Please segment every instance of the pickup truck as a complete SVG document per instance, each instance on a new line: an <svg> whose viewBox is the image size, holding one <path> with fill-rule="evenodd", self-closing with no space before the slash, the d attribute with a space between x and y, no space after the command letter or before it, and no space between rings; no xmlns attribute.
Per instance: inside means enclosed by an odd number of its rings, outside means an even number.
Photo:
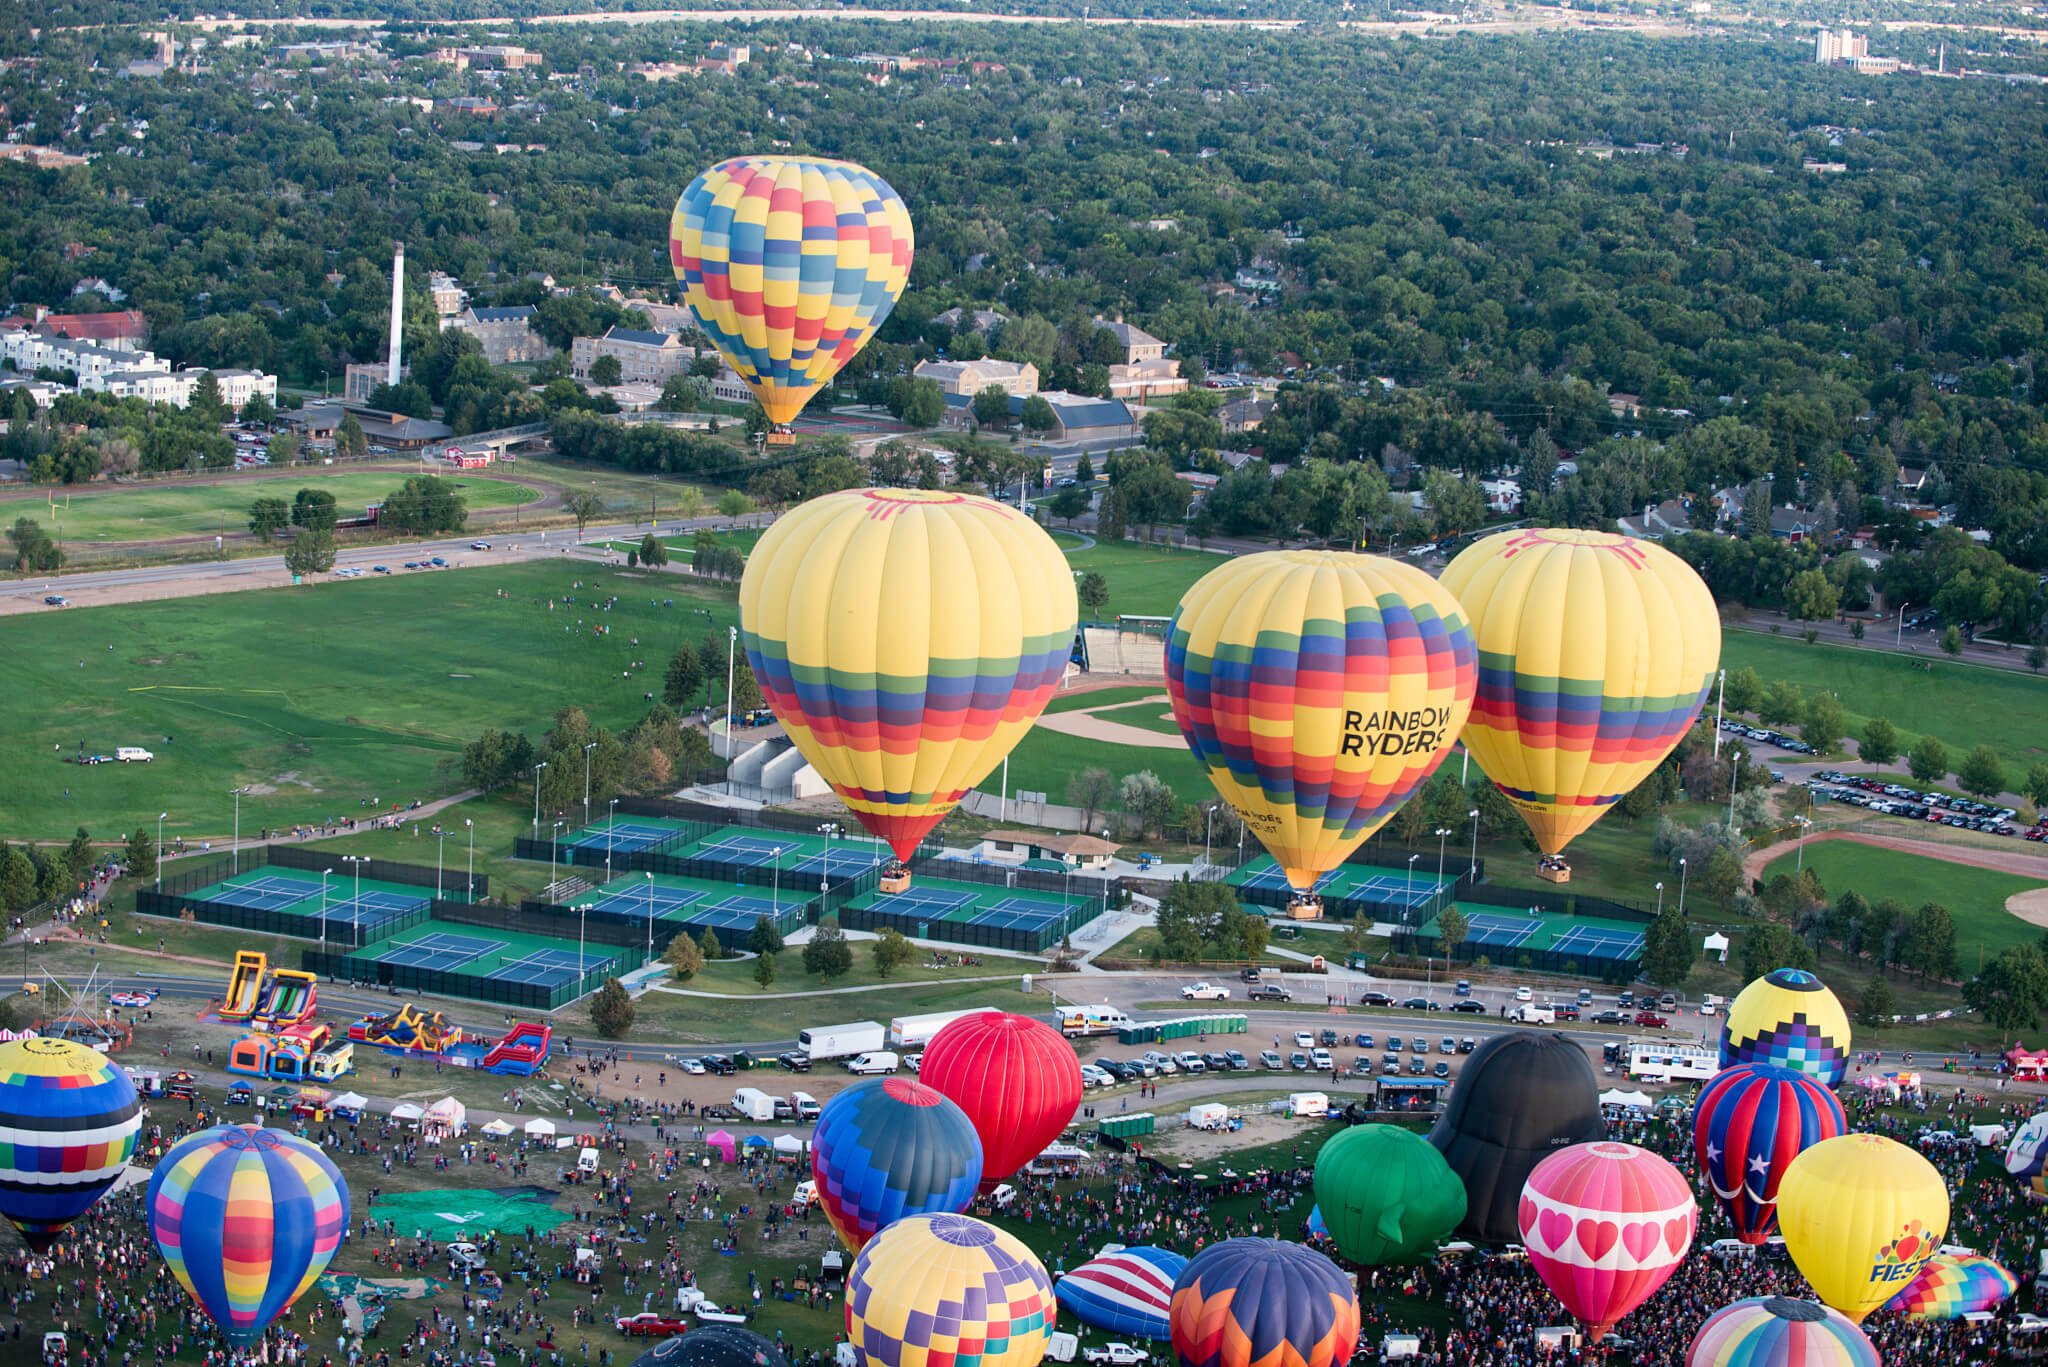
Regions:
<svg viewBox="0 0 2048 1367"><path fill-rule="evenodd" d="M1227 1000L1230 996L1230 990L1226 987L1210 984L1204 980L1184 987L1180 993L1184 1000Z"/></svg>
<svg viewBox="0 0 2048 1367"><path fill-rule="evenodd" d="M1634 1020L1634 1024L1639 1027L1654 1028L1666 1028L1670 1022L1664 1017L1648 1010L1637 1011Z"/></svg>
<svg viewBox="0 0 2048 1367"><path fill-rule="evenodd" d="M1088 1363L1107 1364L1111 1367L1134 1367L1149 1361L1149 1352L1122 1342L1113 1342L1099 1347L1093 1346L1084 1349L1083 1356Z"/></svg>
<svg viewBox="0 0 2048 1367"><path fill-rule="evenodd" d="M1291 1001L1291 993L1284 987L1278 984L1261 983L1250 988L1247 994L1248 1000L1259 1001L1275 1001L1284 1002Z"/></svg>

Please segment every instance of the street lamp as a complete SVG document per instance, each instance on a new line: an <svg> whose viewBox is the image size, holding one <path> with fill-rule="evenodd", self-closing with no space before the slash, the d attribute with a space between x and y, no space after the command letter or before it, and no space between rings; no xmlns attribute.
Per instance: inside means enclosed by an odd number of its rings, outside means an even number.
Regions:
<svg viewBox="0 0 2048 1367"><path fill-rule="evenodd" d="M773 848L773 866L771 896L771 903L779 918L779 860L783 850L780 845Z"/></svg>
<svg viewBox="0 0 2048 1367"><path fill-rule="evenodd" d="M1728 824L1731 830L1734 826L1734 816L1735 800L1738 787L1740 766L1744 754L1739 750L1734 753L1731 774L1731 788L1729 802Z"/></svg>
<svg viewBox="0 0 2048 1367"><path fill-rule="evenodd" d="M1206 870L1211 864L1210 854L1213 819L1217 804L1212 803L1205 807L1205 840L1203 865Z"/></svg>
<svg viewBox="0 0 2048 1367"><path fill-rule="evenodd" d="M652 871L644 871L647 906L647 961L651 963L654 957L652 947L652 933L654 921L654 875Z"/></svg>
<svg viewBox="0 0 2048 1367"><path fill-rule="evenodd" d="M354 891L351 901L351 923L360 927L360 886L361 868L363 864L369 862L370 857L365 855L349 855L345 854L340 857L353 866L353 879Z"/></svg>
<svg viewBox="0 0 2048 1367"><path fill-rule="evenodd" d="M1803 844L1807 829L1813 824L1809 818L1802 816L1796 816L1793 821L1799 828L1797 856L1795 872L1803 872Z"/></svg>
<svg viewBox="0 0 2048 1367"><path fill-rule="evenodd" d="M1435 893L1440 902L1442 894L1445 855L1445 849L1448 837L1452 832L1448 827L1440 827L1434 832L1439 839L1439 870Z"/></svg>
<svg viewBox="0 0 2048 1367"><path fill-rule="evenodd" d="M1899 608L1897 624L1895 631L1895 649L1902 645L1903 620L1908 604L1902 601Z"/></svg>
<svg viewBox="0 0 2048 1367"><path fill-rule="evenodd" d="M1679 894L1678 912L1682 919L1684 912L1684 906L1688 869L1687 859L1680 857L1679 864L1681 876L1681 884Z"/></svg>
<svg viewBox="0 0 2048 1367"><path fill-rule="evenodd" d="M238 874L239 870L239 797L246 791L246 787L238 787L230 791L234 799L233 833L231 864L231 873Z"/></svg>
<svg viewBox="0 0 2048 1367"><path fill-rule="evenodd" d="M322 871L321 878L320 933L320 943L323 950L326 944L326 938L327 878L332 875L333 869L329 868Z"/></svg>
<svg viewBox="0 0 2048 1367"><path fill-rule="evenodd" d="M1412 893L1413 871L1414 862L1419 858L1419 854L1410 854L1407 861L1406 885L1406 895L1404 900L1403 917L1404 923L1413 907Z"/></svg>
<svg viewBox="0 0 2048 1367"><path fill-rule="evenodd" d="M539 802L539 793L538 786L541 771L547 767L547 761L542 761L534 764L534 812L532 822L533 833L537 837L538 832Z"/></svg>
<svg viewBox="0 0 2048 1367"><path fill-rule="evenodd" d="M579 981L579 989L586 985L586 977L587 971L584 958L585 936L585 916L590 906L585 903L576 907L579 917L579 957L578 961Z"/></svg>
<svg viewBox="0 0 2048 1367"><path fill-rule="evenodd" d="M446 828L444 823L437 823L436 832L437 837L436 900L442 899L444 889L443 872Z"/></svg>
<svg viewBox="0 0 2048 1367"><path fill-rule="evenodd" d="M468 861L466 871L466 895L469 899L474 900L474 876L473 872L474 848L473 819L465 818L465 827L467 832L468 846Z"/></svg>
<svg viewBox="0 0 2048 1367"><path fill-rule="evenodd" d="M1468 811L1467 816L1472 828L1472 846L1468 877L1476 879L1476 848L1479 825L1480 812L1476 808Z"/></svg>
<svg viewBox="0 0 2048 1367"><path fill-rule="evenodd" d="M613 831L615 827L616 808L618 804L618 798L609 799L606 848L605 881L609 884L612 875Z"/></svg>
<svg viewBox="0 0 2048 1367"><path fill-rule="evenodd" d="M1660 918L1663 898L1663 893L1665 885L1663 881L1657 881L1654 886L1657 893L1656 912Z"/></svg>
<svg viewBox="0 0 2048 1367"><path fill-rule="evenodd" d="M550 875L549 886L551 890L556 882L556 870L559 832L565 823L561 820L555 820L552 824L550 846Z"/></svg>
<svg viewBox="0 0 2048 1367"><path fill-rule="evenodd" d="M585 811L585 826L589 824L591 768L591 754L597 746L597 742L593 741L582 747L585 758L586 775L583 803Z"/></svg>
<svg viewBox="0 0 2048 1367"><path fill-rule="evenodd" d="M1723 707L1725 696L1726 669L1722 669L1717 672L1718 688L1716 707L1716 721L1713 738L1713 757L1718 760L1721 743Z"/></svg>
<svg viewBox="0 0 2048 1367"><path fill-rule="evenodd" d="M156 860L155 883L156 890L161 891L161 872L163 860L163 823L167 817L167 812L160 812L158 819L158 827L156 847L157 856Z"/></svg>

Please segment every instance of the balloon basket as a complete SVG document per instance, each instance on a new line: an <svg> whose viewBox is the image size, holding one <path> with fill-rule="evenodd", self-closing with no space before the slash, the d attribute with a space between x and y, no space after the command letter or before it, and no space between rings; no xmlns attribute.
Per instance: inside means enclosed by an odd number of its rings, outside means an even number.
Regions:
<svg viewBox="0 0 2048 1367"><path fill-rule="evenodd" d="M1286 912L1289 919L1299 921L1314 921L1324 919L1324 904L1318 896L1297 894L1287 903Z"/></svg>
<svg viewBox="0 0 2048 1367"><path fill-rule="evenodd" d="M911 871L907 865L900 863L893 863L882 870L879 876L878 887L882 893L893 894L905 891L910 887L912 880Z"/></svg>
<svg viewBox="0 0 2048 1367"><path fill-rule="evenodd" d="M1571 867L1561 859L1547 858L1540 861L1535 874L1543 880L1556 884L1565 884L1571 881Z"/></svg>
<svg viewBox="0 0 2048 1367"><path fill-rule="evenodd" d="M793 431L785 427L777 427L772 429L765 435L765 444L769 446L794 446L796 442L796 437Z"/></svg>

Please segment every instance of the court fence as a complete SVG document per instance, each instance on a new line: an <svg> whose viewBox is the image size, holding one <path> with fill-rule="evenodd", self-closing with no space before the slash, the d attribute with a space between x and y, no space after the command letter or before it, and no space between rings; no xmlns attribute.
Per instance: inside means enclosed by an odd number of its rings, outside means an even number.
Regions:
<svg viewBox="0 0 2048 1367"><path fill-rule="evenodd" d="M644 954L650 939L649 919L643 913L611 908L592 908L579 914L575 907L527 899L517 909L496 908L442 917L454 922L512 930L559 939L575 939L628 948ZM665 908L658 902L650 937L657 958L680 933L697 933L703 922L691 919L692 908ZM818 918L817 900L787 903L775 928L786 934Z"/></svg>
<svg viewBox="0 0 2048 1367"><path fill-rule="evenodd" d="M1023 954L1041 954L1058 943L1072 929L1065 920L1031 926L997 925L946 920L938 909L928 914L847 906L840 909L837 916L843 929L876 933L889 928L914 939L1001 950Z"/></svg>
<svg viewBox="0 0 2048 1367"><path fill-rule="evenodd" d="M468 910L466 903L428 900L420 906L392 914L367 926L358 924L353 915L337 914L324 920L316 914L222 902L188 894L218 882L226 873L205 877L203 871L181 872L179 878L166 880L166 890L144 889L137 892L136 914L184 920L252 933L305 940L318 938L353 949L362 948L444 916L449 908ZM333 890L339 896L343 890L338 884Z"/></svg>
<svg viewBox="0 0 2048 1367"><path fill-rule="evenodd" d="M913 874L932 878L1083 898L1101 908L1122 906L1128 903L1131 893L1121 880L1108 875L1089 872L1061 873L996 864L986 864L954 859L921 857L912 863Z"/></svg>
<svg viewBox="0 0 2048 1367"><path fill-rule="evenodd" d="M472 877L463 869L419 865L379 858L371 858L361 864L359 871L363 878L424 888L434 888L436 899L455 901L485 899L489 891L489 876L480 872ZM271 844L261 848L262 862L278 867L313 873L333 869L338 879L346 869L353 877L355 866L342 864L340 855L335 852L292 845ZM250 861L245 857L242 862L246 867ZM464 894L465 883L471 890Z"/></svg>
<svg viewBox="0 0 2048 1367"><path fill-rule="evenodd" d="M576 1001L623 971L617 960L591 969L570 982L548 987L529 982L513 982L480 975L352 958L344 954L307 949L301 956L301 969L336 983L396 989L400 993L457 997L531 1011L552 1012Z"/></svg>

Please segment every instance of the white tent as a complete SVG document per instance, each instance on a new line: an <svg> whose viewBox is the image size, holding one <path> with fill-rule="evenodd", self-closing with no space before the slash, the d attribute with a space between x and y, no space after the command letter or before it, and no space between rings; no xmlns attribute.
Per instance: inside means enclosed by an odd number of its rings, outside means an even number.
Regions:
<svg viewBox="0 0 2048 1367"><path fill-rule="evenodd" d="M1730 942L1729 937L1717 931L1706 936L1703 941L1703 949L1706 954L1714 956L1717 962L1726 962Z"/></svg>
<svg viewBox="0 0 2048 1367"><path fill-rule="evenodd" d="M332 1098L330 1105L336 1111L362 1112L367 1105L367 1098L351 1091Z"/></svg>
<svg viewBox="0 0 2048 1367"><path fill-rule="evenodd" d="M551 1136L555 1134L556 1128L552 1122L538 1117L526 1122L523 1128L525 1134L533 1137Z"/></svg>
<svg viewBox="0 0 2048 1367"><path fill-rule="evenodd" d="M1648 1110L1653 1104L1651 1098L1641 1091L1625 1091L1618 1089L1610 1089L1599 1096L1600 1105Z"/></svg>
<svg viewBox="0 0 2048 1367"><path fill-rule="evenodd" d="M423 1128L430 1134L440 1134L452 1137L459 1135L467 1128L466 1109L463 1103L450 1096L433 1102L427 1107L423 1119Z"/></svg>
<svg viewBox="0 0 2048 1367"><path fill-rule="evenodd" d="M773 1142L775 1152L783 1154L801 1154L805 1147L805 1141L793 1135L784 1134L776 1137Z"/></svg>
<svg viewBox="0 0 2048 1367"><path fill-rule="evenodd" d="M422 1107L412 1103L401 1103L393 1107L391 1114L394 1119L402 1121L417 1121L422 1119L425 1113Z"/></svg>
<svg viewBox="0 0 2048 1367"><path fill-rule="evenodd" d="M501 1119L495 1119L482 1126L481 1131L484 1135L496 1138L508 1136L514 1132L514 1127Z"/></svg>
<svg viewBox="0 0 2048 1367"><path fill-rule="evenodd" d="M1206 1103L1190 1106L1186 1116L1186 1122L1190 1127L1208 1130L1222 1130L1228 1127L1229 1113L1227 1105L1218 1103Z"/></svg>

